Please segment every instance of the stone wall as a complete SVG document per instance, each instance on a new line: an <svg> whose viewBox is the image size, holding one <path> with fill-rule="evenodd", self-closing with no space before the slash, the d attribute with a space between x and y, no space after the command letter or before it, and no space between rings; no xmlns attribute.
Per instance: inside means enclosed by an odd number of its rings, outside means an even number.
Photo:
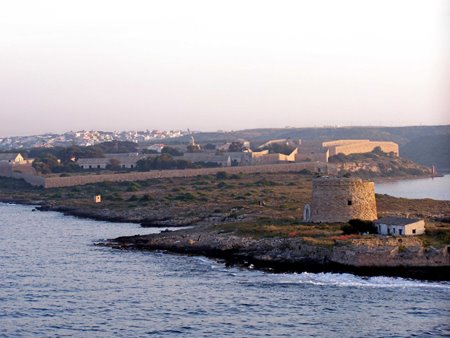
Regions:
<svg viewBox="0 0 450 338"><path fill-rule="evenodd" d="M358 143L367 143L371 141L368 139L349 139L351 140L339 139L341 140L326 141L322 143L322 146L325 147L341 146Z"/></svg>
<svg viewBox="0 0 450 338"><path fill-rule="evenodd" d="M262 173L273 173L295 171L299 171L305 169L315 172L328 173L335 173L335 166L330 164L313 162L306 162L304 163L278 164L274 165L245 166L233 167L206 168L198 169L172 170L153 171L143 172L135 172L114 174L88 175L77 175L65 177L49 177L45 178L44 188L50 188L76 186L106 181L115 182L139 181L156 178L185 177L191 177L201 175L206 175L215 174L219 171L224 171L230 174L237 174L241 173L248 174L261 172Z"/></svg>
<svg viewBox="0 0 450 338"><path fill-rule="evenodd" d="M0 176L7 177L12 177L12 165L8 164L6 164L0 163Z"/></svg>
<svg viewBox="0 0 450 338"><path fill-rule="evenodd" d="M376 147L380 147L382 151L387 153L394 152L398 157L399 153L399 148L397 144L393 142L363 141L364 142L359 142L333 146L330 147L330 156L332 156L340 153L346 155L358 153L367 153L373 151Z"/></svg>
<svg viewBox="0 0 450 338"><path fill-rule="evenodd" d="M23 179L28 183L34 186L45 186L45 184L46 178L41 176L34 175L26 173L15 173L11 176L14 178L21 179Z"/></svg>
<svg viewBox="0 0 450 338"><path fill-rule="evenodd" d="M24 179L28 183L34 186L45 186L45 178L41 176L38 176L35 170L29 162L24 164L4 164L0 165L0 176L20 179Z"/></svg>
<svg viewBox="0 0 450 338"><path fill-rule="evenodd" d="M373 220L377 219L377 213L374 187L374 183L353 178L344 178L322 177L313 180L313 189L311 209L311 222L346 222L352 219Z"/></svg>

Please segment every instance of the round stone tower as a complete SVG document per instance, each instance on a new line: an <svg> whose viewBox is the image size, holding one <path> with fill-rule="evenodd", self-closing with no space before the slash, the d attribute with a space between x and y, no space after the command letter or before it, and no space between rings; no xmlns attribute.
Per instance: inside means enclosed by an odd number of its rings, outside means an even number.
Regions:
<svg viewBox="0 0 450 338"><path fill-rule="evenodd" d="M346 222L352 219L370 220L371 221L377 219L377 213L374 186L373 182L366 181L356 178L332 177L321 177L313 179L313 188L311 208L311 222Z"/></svg>

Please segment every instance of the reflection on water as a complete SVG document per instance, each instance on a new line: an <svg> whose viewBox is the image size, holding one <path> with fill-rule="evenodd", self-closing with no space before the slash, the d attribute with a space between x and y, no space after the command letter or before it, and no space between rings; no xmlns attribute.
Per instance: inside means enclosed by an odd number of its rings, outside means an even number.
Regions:
<svg viewBox="0 0 450 338"><path fill-rule="evenodd" d="M445 282L429 282L386 277L365 278L348 274L334 274L330 273L272 274L259 271L225 267L222 263L202 257L193 257L152 252L122 251L93 245L97 240L125 235L159 231L155 229L143 229L134 224L107 223L74 218L51 212L32 212L32 207L0 204L0 337L39 337L58 336L97 337L175 336L180 337L318 336L324 337L371 336L443 336L450 333L450 284Z"/></svg>
<svg viewBox="0 0 450 338"><path fill-rule="evenodd" d="M401 197L417 199L428 198L439 200L450 200L450 175L444 175L446 176L433 178L411 179L380 183L376 183L375 186L376 193L382 194L386 194L397 197Z"/></svg>

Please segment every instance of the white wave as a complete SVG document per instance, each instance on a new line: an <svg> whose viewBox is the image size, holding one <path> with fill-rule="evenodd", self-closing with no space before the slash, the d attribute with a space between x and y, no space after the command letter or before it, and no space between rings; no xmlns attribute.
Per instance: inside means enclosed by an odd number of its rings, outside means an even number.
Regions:
<svg viewBox="0 0 450 338"><path fill-rule="evenodd" d="M333 286L342 287L359 287L382 288L441 288L450 290L450 282L431 282L407 279L398 277L388 277L384 276L368 277L363 277L345 273L312 273L304 272L300 274L283 274L283 278L284 282L305 284ZM287 280L284 278L289 277Z"/></svg>

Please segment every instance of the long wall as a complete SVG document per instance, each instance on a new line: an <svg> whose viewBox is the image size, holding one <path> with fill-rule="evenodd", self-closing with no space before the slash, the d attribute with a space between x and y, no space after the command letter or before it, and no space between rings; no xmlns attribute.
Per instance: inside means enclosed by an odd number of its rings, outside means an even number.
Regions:
<svg viewBox="0 0 450 338"><path fill-rule="evenodd" d="M335 155L341 153L345 155L353 154L358 153L365 153L373 151L376 147L380 147L382 151L387 153L394 152L398 157L399 153L399 148L397 144L393 142L371 141L367 142L362 142L346 144L341 146L336 146L330 147L330 156Z"/></svg>
<svg viewBox="0 0 450 338"><path fill-rule="evenodd" d="M117 174L91 175L80 175L65 177L46 177L43 186L46 188L67 187L101 182L105 181L116 182L139 181L155 178L186 177L191 177L201 175L215 174L219 171L224 171L230 174L246 173L244 174L262 172L270 173L296 171L306 169L314 172L329 173L336 171L333 165L324 163L308 162L306 163L295 163L287 164L265 165L249 166L231 167L209 168L195 169L173 170L152 171L144 172L137 172Z"/></svg>
<svg viewBox="0 0 450 338"><path fill-rule="evenodd" d="M35 170L30 163L24 163L22 164L4 164L0 165L0 176L6 177L10 177L20 179L24 179L28 183L34 186L45 186L45 182L46 178L41 176L37 175Z"/></svg>

